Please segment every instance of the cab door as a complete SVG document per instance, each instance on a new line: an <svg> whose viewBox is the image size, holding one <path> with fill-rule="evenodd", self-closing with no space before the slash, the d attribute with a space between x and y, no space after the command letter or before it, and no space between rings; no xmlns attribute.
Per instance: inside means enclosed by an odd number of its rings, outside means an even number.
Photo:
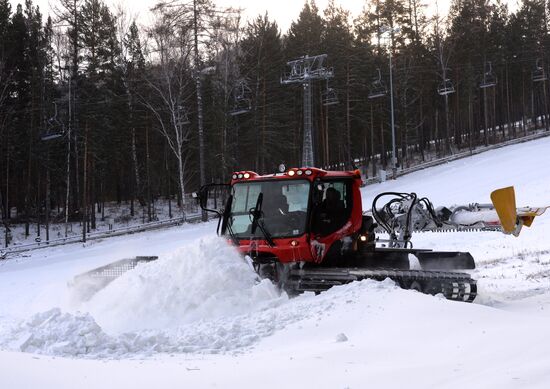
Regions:
<svg viewBox="0 0 550 389"><path fill-rule="evenodd" d="M361 202L359 190L359 186L353 178L349 177L320 180L315 184L314 202L311 214L311 251L315 262L322 262L329 265L341 260L348 253L353 250L354 236L360 227L361 213Z"/></svg>

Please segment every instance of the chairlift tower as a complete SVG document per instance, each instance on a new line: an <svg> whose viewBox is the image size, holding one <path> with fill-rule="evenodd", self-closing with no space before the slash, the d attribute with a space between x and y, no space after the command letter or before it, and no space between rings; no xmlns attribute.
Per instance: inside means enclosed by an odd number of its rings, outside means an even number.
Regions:
<svg viewBox="0 0 550 389"><path fill-rule="evenodd" d="M487 89L495 87L497 81L495 76L492 70L492 63L488 60L484 65L484 71L481 82L478 87L483 90L484 108L484 122L485 120L484 138L485 146L487 146L489 142L488 138L489 128L488 118L487 97ZM493 129L493 140L496 135L495 129Z"/></svg>
<svg viewBox="0 0 550 389"><path fill-rule="evenodd" d="M329 86L329 81L327 78L326 83L326 90L322 93L321 98L322 104L325 108L324 109L324 113L325 127L321 137L322 141L322 145L323 161L328 164L330 160L329 135L329 107L335 105L339 104L339 100L338 95L335 89Z"/></svg>
<svg viewBox="0 0 550 389"><path fill-rule="evenodd" d="M449 141L449 104L448 100L450 95L455 93L455 89L451 79L447 78L447 73L448 69L443 65L442 81L438 87L438 94L444 97L445 103L445 151L451 152L450 142Z"/></svg>
<svg viewBox="0 0 550 389"><path fill-rule="evenodd" d="M321 55L311 56L306 55L303 57L287 62L290 72L281 77L280 83L284 85L291 84L302 84L303 88L303 103L304 125L302 160L302 167L311 167L315 166L315 160L313 144L312 113L312 104L311 83L316 80L327 80L333 77L333 72L332 68L326 68L324 65L327 55L322 53Z"/></svg>
<svg viewBox="0 0 550 389"><path fill-rule="evenodd" d="M532 74L532 79L533 83L542 83L542 87L544 103L545 111L544 118L545 116L544 123L547 131L549 129L548 124L548 115L547 100L546 85L545 85L547 78L548 80L547 74L544 68L543 62L541 58L536 58L535 68ZM537 125L537 121L535 113L534 102L534 97L532 97L532 106L533 115L535 118L535 129ZM534 92L532 90L532 96L533 96Z"/></svg>
<svg viewBox="0 0 550 389"><path fill-rule="evenodd" d="M380 35L384 35L387 34L388 40L389 71L390 79L390 102L391 124L392 146L392 178L395 179L397 174L397 159L396 148L395 123L394 102L393 79L392 51L391 42L392 35L401 31L400 27L396 27L382 26L379 31Z"/></svg>
<svg viewBox="0 0 550 389"><path fill-rule="evenodd" d="M377 75L373 79L370 86L369 90L368 99L373 100L383 97L387 96L387 88L382 78L381 72L380 68L377 68ZM376 168L374 158L374 125L373 112L373 108L371 105L371 123L370 134L371 148L372 170L373 168L372 174L374 178L376 175Z"/></svg>

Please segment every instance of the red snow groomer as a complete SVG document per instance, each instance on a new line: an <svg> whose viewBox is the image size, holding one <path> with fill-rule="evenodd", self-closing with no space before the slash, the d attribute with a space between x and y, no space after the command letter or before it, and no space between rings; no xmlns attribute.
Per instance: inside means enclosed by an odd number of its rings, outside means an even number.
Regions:
<svg viewBox="0 0 550 389"><path fill-rule="evenodd" d="M249 257L259 275L270 279L290 293L309 291L319 292L334 286L364 279L391 279L404 288L413 289L430 294L442 293L448 299L472 302L476 295L476 282L468 273L457 270L475 269L474 259L468 252L446 252L413 248L411 240L414 231L500 231L517 235L523 225L530 226L535 216L542 214L547 207L516 209L513 187L496 190L491 194L492 204L472 204L464 206L434 208L428 198L420 198L414 193L381 193L374 198L371 209L364 212L360 189L362 183L359 171L327 171L315 168L286 168L277 173L262 175L249 171L235 172L229 185L211 184L203 186L198 194L201 209L219 214L218 234L227 237L245 255ZM226 197L220 206L213 206L214 202L218 204L220 190L225 190ZM376 237L377 232L384 233L383 237Z"/></svg>

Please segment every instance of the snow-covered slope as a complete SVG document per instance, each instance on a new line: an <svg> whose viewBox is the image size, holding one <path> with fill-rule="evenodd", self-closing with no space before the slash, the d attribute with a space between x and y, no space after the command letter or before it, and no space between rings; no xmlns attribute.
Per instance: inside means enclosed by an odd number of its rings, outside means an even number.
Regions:
<svg viewBox="0 0 550 389"><path fill-rule="evenodd" d="M99 388L202 387L241 388L310 387L329 388L400 387L547 388L550 376L550 217L545 214L517 238L494 233L419 234L413 238L416 247L469 250L479 265L473 275L479 280L480 294L475 304L458 303L397 288L390 282L367 281L334 288L317 296L308 293L289 300L265 280L258 284L251 270L226 243L214 237L215 223L189 226L97 242L49 249L0 263L0 388ZM519 205L550 205L549 138L482 154L363 189L365 207L379 191L412 191L430 198L436 206L489 201L490 190L514 184ZM86 302L67 283L78 273L122 257L159 254L160 260L141 266L115 281Z"/></svg>
<svg viewBox="0 0 550 389"><path fill-rule="evenodd" d="M383 191L412 192L429 198L435 206L477 203L490 203L490 194L493 190L508 186L515 186L517 206L535 206L550 205L550 138L539 140L496 150L401 177L397 180L369 186L363 190L363 204L365 209L371 206L372 198ZM472 274L478 279L479 295L475 302L494 305L502 301L514 300L550 291L550 214L547 213L535 220L532 228L523 228L520 237L507 236L496 232L475 232L449 234L433 233L416 234L412 239L416 248L436 248L440 250L458 250L471 252L479 268Z"/></svg>

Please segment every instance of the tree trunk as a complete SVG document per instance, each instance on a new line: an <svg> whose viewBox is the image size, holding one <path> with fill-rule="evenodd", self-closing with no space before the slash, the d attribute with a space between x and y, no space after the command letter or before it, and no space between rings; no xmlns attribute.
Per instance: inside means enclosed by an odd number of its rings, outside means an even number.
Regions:
<svg viewBox="0 0 550 389"><path fill-rule="evenodd" d="M47 156L46 177L46 187L45 210L45 219L46 237L46 241L49 242L50 238L49 230L50 224L50 212L51 192L50 173L49 146L47 152L48 158Z"/></svg>
<svg viewBox="0 0 550 389"><path fill-rule="evenodd" d="M198 45L198 17L197 0L193 0L193 5L193 23L194 45L194 60L196 76L195 78L196 86L197 108L199 151L199 166L200 186L205 185L206 181L205 172L204 140L203 119L202 92L200 65ZM180 155L178 162L180 181L180 189L182 197L182 204L184 204L183 189L184 189L183 180L183 161ZM202 215L202 220L207 222L208 218L207 213L203 210Z"/></svg>
<svg viewBox="0 0 550 389"><path fill-rule="evenodd" d="M85 127L84 144L83 167L83 185L82 196L83 194L82 203L82 208L81 206L82 214L82 218L81 216L82 224L82 241L86 243L87 223L87 180L87 146L88 138L87 140L88 130L88 125L86 122Z"/></svg>
<svg viewBox="0 0 550 389"><path fill-rule="evenodd" d="M152 220L151 207L152 197L151 193L150 174L150 162L149 139L149 134L148 127L146 127L145 139L146 143L146 163L147 185L147 201L148 217L148 221L151 222Z"/></svg>
<svg viewBox="0 0 550 389"><path fill-rule="evenodd" d="M185 203L186 205L185 198L184 177L184 172L183 159L182 155L177 158L178 166L179 190L181 198L181 203L182 215L185 220Z"/></svg>
<svg viewBox="0 0 550 389"><path fill-rule="evenodd" d="M350 67L348 61L346 69L346 154L347 164L352 164L353 162L351 152L351 128L350 105Z"/></svg>

